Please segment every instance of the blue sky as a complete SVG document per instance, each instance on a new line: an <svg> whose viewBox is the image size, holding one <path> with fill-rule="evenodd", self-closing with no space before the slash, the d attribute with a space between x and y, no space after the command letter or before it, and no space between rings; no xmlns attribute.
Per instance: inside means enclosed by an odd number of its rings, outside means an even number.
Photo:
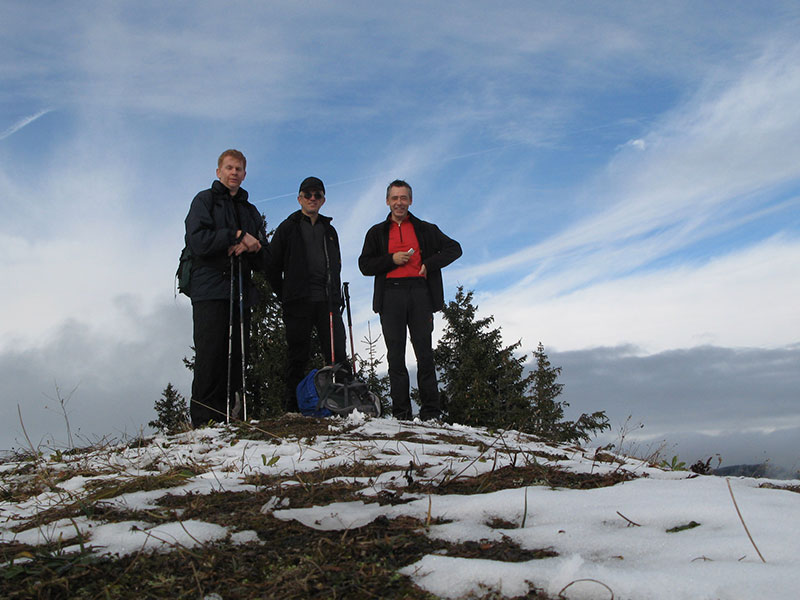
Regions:
<svg viewBox="0 0 800 600"><path fill-rule="evenodd" d="M398 176L414 186L414 211L463 243L464 256L445 271L448 298L459 284L474 290L482 313L494 315L509 344L521 338L527 350L542 340L554 363L564 366L565 397L575 413L606 408L616 425L631 415L650 441L679 439L682 454L721 452L728 463L760 458L778 437L797 440L800 428L800 116L799 6L795 2L617 3L481 2L334 3L88 2L6 2L0 6L0 180L2 199L0 278L7 283L0 299L0 448L11 447L21 435L17 404L34 436L64 437L53 399L70 393L71 425L86 435L134 433L152 417L152 405L169 380L188 396L190 379L180 360L191 344L190 303L174 296L172 278L182 243L183 221L193 194L210 185L219 152L233 146L248 155L247 190L273 227L296 208L296 186L308 174L323 178L329 195L323 213L333 216L343 242L344 280L351 280L357 340L379 321L370 311L371 284L355 266L367 227L385 216L384 186ZM767 456L797 467L800 450L785 442Z"/></svg>

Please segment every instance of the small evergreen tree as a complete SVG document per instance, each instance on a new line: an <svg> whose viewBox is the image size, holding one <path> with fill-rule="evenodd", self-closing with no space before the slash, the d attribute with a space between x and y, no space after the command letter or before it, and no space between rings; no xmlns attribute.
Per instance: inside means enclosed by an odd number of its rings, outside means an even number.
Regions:
<svg viewBox="0 0 800 600"><path fill-rule="evenodd" d="M564 408L569 405L565 402L558 402L554 400L562 393L563 384L555 382L561 373L561 367L552 367L548 358L545 353L543 344L540 342L534 354L536 361L536 368L531 377L533 384L530 397L534 410L532 416L532 428L542 431L553 431L564 417Z"/></svg>
<svg viewBox="0 0 800 600"><path fill-rule="evenodd" d="M503 348L499 329L490 329L494 317L476 319L477 307L472 304L473 291L465 292L460 285L454 301L447 304L442 312L447 323L443 336L434 351L434 357L447 400L445 419L467 425L479 425L503 428L515 427L524 415L527 405L525 394L527 383L523 376L525 356L518 358L513 355L522 343Z"/></svg>
<svg viewBox="0 0 800 600"><path fill-rule="evenodd" d="M157 419L149 422L149 426L163 433L171 434L183 431L190 427L189 413L186 399L174 388L170 382L162 393L162 397L156 401L154 407L157 414Z"/></svg>
<svg viewBox="0 0 800 600"><path fill-rule="evenodd" d="M376 347L381 335L379 334L377 338L373 338L371 332L371 327L368 321L368 334L360 341L367 346L367 360L359 360L358 363L357 377L366 383L369 390L375 394L381 399L382 414L390 414L391 410L390 387L388 374L378 376L378 368L383 361L384 355L378 357Z"/></svg>
<svg viewBox="0 0 800 600"><path fill-rule="evenodd" d="M503 347L499 329L489 329L495 318L476 319L477 307L472 303L473 291L465 292L460 285L455 298L444 308L444 316L447 323L443 336L433 354L447 401L445 417L450 421L470 425L517 429L557 441L588 440L592 434L611 427L603 411L581 416L576 422L564 421L564 408L569 404L555 400L563 391L563 385L556 382L562 368L552 367L540 341L536 353L536 369L524 376L524 367L528 355L516 357L514 353L521 347L521 340L510 346Z"/></svg>
<svg viewBox="0 0 800 600"><path fill-rule="evenodd" d="M543 345L540 341L537 350L533 353L536 360L536 370L531 374L533 382L530 399L533 410L531 414L532 418L531 429L535 431L549 431L553 439L572 442L587 441L594 435L610 428L610 423L604 411L599 411L589 414L584 413L575 421L564 421L564 409L570 405L563 401L555 401L562 392L563 384L555 382L561 373L561 367L552 367Z"/></svg>
<svg viewBox="0 0 800 600"><path fill-rule="evenodd" d="M262 300L251 309L251 325L249 347L249 362L247 374L250 403L248 407L248 417L260 419L282 415L282 403L286 393L285 375L286 369L287 346L280 302L265 277L260 273L255 273L253 279Z"/></svg>

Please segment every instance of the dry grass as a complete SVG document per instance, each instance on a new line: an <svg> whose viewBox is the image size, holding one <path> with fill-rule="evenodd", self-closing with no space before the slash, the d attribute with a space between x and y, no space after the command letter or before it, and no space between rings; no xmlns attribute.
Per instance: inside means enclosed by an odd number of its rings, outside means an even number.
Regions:
<svg viewBox="0 0 800 600"><path fill-rule="evenodd" d="M425 433L402 431L393 436L360 437L354 434L348 441L370 443L384 458L399 454L392 446L422 444L433 449L438 442L465 448L473 458L436 479L426 475L426 464L396 465L370 457L331 465L322 460L317 470L241 474L244 482L254 486L254 491L187 493L169 491L213 467L196 455L179 462L166 456L134 470L111 457L102 468L87 468L91 460L120 451L107 448L83 449L54 461L35 456L1 472L0 499L9 502L42 502L35 515L15 527L19 530L83 516L107 522L139 521L152 524L192 519L227 527L230 532L253 531L258 535L258 543L237 544L227 540L188 549L176 545L170 552L141 552L121 557L98 557L78 534L36 546L14 542L0 543L2 597L11 599L200 598L215 591L227 600L250 598L387 598L434 599L397 571L429 554L519 562L556 556L551 548L523 549L503 534L499 540L455 544L429 538L425 528L444 521L423 522L409 517L378 518L366 526L344 531L317 531L294 521L280 521L261 507L277 498L296 509L364 498L360 493L379 477L385 480L373 500L383 504L402 504L421 494L480 494L532 485L585 489L613 485L632 477L622 470L606 474L576 474L537 460L559 461L567 456L544 452L523 452L508 446L502 438L479 440L447 431ZM304 444L342 434L331 429L329 420L289 416L251 426L230 427L226 444L242 440ZM108 501L133 491L165 490L150 509L129 509ZM61 484L77 474L88 479L80 495L66 490ZM520 524L493 518L486 524L495 529L515 529ZM469 467L479 461L493 465L489 471L473 476ZM151 441L140 438L126 448L133 455ZM524 598L548 598L533 587ZM81 551L67 553L62 549L78 543ZM483 598L497 597L490 589Z"/></svg>

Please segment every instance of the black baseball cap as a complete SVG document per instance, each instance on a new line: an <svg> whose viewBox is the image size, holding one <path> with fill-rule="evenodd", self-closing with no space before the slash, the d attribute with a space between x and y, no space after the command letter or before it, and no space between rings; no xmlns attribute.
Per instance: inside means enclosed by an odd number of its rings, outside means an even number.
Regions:
<svg viewBox="0 0 800 600"><path fill-rule="evenodd" d="M300 185L299 192L301 193L308 190L320 190L324 193L325 191L324 184L319 178L311 176L304 179Z"/></svg>

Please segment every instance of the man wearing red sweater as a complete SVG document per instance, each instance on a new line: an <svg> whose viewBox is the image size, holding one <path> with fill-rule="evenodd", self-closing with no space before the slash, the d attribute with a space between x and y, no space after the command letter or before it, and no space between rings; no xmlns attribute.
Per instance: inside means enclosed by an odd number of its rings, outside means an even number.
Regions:
<svg viewBox="0 0 800 600"><path fill-rule="evenodd" d="M412 188L406 181L394 180L387 188L386 203L390 210L386 220L371 227L367 233L358 266L364 276L374 276L373 310L380 315L383 335L386 345L393 415L399 419L412 419L412 411L409 390L409 376L405 363L406 331L409 331L417 362L417 380L420 397L420 419L425 420L440 418L441 408L432 345L433 313L445 307L441 270L462 255L461 244L447 236L435 225L416 218L409 210L412 203Z"/></svg>

